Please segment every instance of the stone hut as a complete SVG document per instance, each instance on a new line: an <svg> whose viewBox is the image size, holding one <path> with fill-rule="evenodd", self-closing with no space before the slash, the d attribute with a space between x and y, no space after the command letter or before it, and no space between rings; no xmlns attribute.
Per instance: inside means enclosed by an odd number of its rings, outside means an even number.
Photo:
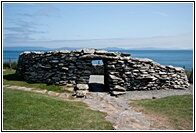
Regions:
<svg viewBox="0 0 196 133"><path fill-rule="evenodd" d="M126 91L137 90L148 90L171 89L185 89L189 87L188 79L183 68L176 67L170 66L164 66L157 63L149 59L139 58L131 58L130 54L126 53L112 52L108 52L104 50L90 49L84 49L82 50L77 50L69 51L65 50L45 52L25 52L20 54L17 67L16 74L22 77L26 80L30 82L39 82L48 84L63 85L75 85L76 96L84 96L88 92L89 86L88 88L89 79L93 69L92 60L102 60L104 69L104 85L106 91L110 92L111 95L117 95L126 93Z"/></svg>

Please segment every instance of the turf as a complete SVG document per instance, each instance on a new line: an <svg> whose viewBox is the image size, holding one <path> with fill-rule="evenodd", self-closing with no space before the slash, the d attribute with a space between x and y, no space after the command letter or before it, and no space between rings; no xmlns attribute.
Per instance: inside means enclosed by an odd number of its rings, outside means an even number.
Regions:
<svg viewBox="0 0 196 133"><path fill-rule="evenodd" d="M98 111L94 111L89 109L85 104L81 102L71 101L67 101L59 99L59 98L41 94L30 92L23 92L25 91L6 89L4 87L3 92L3 129L6 130L111 130L113 124L104 120L105 114Z"/></svg>

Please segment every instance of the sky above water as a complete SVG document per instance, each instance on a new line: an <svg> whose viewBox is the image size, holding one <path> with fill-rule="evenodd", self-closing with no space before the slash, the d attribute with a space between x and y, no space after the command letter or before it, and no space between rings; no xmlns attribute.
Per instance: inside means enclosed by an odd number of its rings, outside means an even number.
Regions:
<svg viewBox="0 0 196 133"><path fill-rule="evenodd" d="M189 2L169 2L171 3L161 2L156 3L150 2L143 3L141 2L98 2L82 2L78 3L74 2L39 2L35 3L25 2L21 3L17 2L3 2L3 46L38 46L51 48L70 47L92 47L96 48L111 47L117 47L130 49L135 48L146 48L181 49L193 49L193 3Z"/></svg>

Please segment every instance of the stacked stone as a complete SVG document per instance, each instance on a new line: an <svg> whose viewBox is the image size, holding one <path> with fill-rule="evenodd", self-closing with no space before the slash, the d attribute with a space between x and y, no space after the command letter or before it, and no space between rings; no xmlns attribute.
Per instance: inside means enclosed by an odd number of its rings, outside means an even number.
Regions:
<svg viewBox="0 0 196 133"><path fill-rule="evenodd" d="M72 95L75 95L77 97L83 97L89 92L89 88L88 84L77 84L74 88L75 92L76 93Z"/></svg>
<svg viewBox="0 0 196 133"><path fill-rule="evenodd" d="M100 64L93 64L92 67L91 74L94 75L104 75L104 66Z"/></svg>
<svg viewBox="0 0 196 133"><path fill-rule="evenodd" d="M41 52L25 52L21 54L18 61L18 65L17 69L16 74L23 77L25 80L33 82L41 82L49 84L64 85L75 85L79 83L88 84L89 80L89 75L91 74L91 70L92 66L91 60L78 60L79 55L80 56L85 55L85 52L81 50L70 51L64 50L59 50L61 51Z"/></svg>
<svg viewBox="0 0 196 133"><path fill-rule="evenodd" d="M113 95L117 95L124 94L128 90L145 90L168 89L185 89L189 86L187 77L183 68L177 68L170 66L164 66L152 61L148 59L130 58L130 54L125 53L113 52L108 52L104 50L90 49L79 50L69 51L65 50L45 52L25 52L20 55L16 72L17 75L22 77L26 80L30 82L40 82L48 84L64 85L69 86L76 86L76 95L81 96L87 92L88 84L90 76L95 69L92 64L92 60L103 60L104 64L101 69L104 70L104 80L105 88ZM77 84L82 84L83 88L81 85L77 86Z"/></svg>
<svg viewBox="0 0 196 133"><path fill-rule="evenodd" d="M170 66L164 66L152 61L153 60L148 59L132 58L126 63L125 75L124 78L126 82L125 87L128 90L146 90L173 89L183 89L188 88L189 85L187 77L183 68L177 68Z"/></svg>
<svg viewBox="0 0 196 133"><path fill-rule="evenodd" d="M125 64L124 66L124 61L120 60L115 60L113 61L108 61L106 65L108 76L109 74L108 78L109 84L110 93L113 95L116 95L125 94L126 89L125 86L125 81L123 75L124 77L124 70Z"/></svg>

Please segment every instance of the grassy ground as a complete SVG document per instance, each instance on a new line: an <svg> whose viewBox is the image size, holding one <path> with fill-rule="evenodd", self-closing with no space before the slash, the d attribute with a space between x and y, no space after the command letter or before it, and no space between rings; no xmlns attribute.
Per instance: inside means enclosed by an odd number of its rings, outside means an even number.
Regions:
<svg viewBox="0 0 196 133"><path fill-rule="evenodd" d="M6 85L11 85L22 86L35 88L40 89L45 89L49 91L64 92L64 90L62 90L63 86L49 85L42 83L29 83L24 80L21 78L15 75L15 70L7 70L3 72L3 84Z"/></svg>
<svg viewBox="0 0 196 133"><path fill-rule="evenodd" d="M146 100L132 101L132 106L136 107L136 109L139 107L142 107L142 109L140 108L140 111L144 112L147 114L155 114L152 116L156 117L159 117L160 119L161 120L166 119L167 122L172 125L169 127L173 127L174 129L181 130L192 130L193 128L193 96L191 95L185 95L183 96L172 96L159 99L152 99Z"/></svg>
<svg viewBox="0 0 196 133"><path fill-rule="evenodd" d="M90 110L85 104L81 102L69 101L65 101L58 98L36 93L30 92L26 92L18 90L12 90L3 88L3 129L6 130L112 130L112 125L110 122L106 122L104 118L105 114L95 111Z"/></svg>
<svg viewBox="0 0 196 133"><path fill-rule="evenodd" d="M45 130L56 129L72 130L75 129L81 130L85 129L88 130L92 129L96 130L107 129L112 129L111 123L105 122L103 113L98 112L89 110L83 103L79 102L73 102L63 101L53 97L43 95L30 92L25 92L14 90L10 90L4 89L3 100L3 117L4 123L3 128L6 129L19 129L17 130L24 129L26 130L31 129L35 130L38 129L47 129ZM155 117L160 117L159 124L165 118L167 124L170 124L173 129L185 130L191 130L193 125L193 98L191 94L186 96L173 96L159 99L145 100L135 101L131 103L136 107L134 108L141 108L142 106L142 111ZM38 83L28 83L15 75L15 70L7 70L3 72L3 84L30 87L39 89L43 89L50 90L58 92L64 92L60 86L51 85L47 86L46 84Z"/></svg>

